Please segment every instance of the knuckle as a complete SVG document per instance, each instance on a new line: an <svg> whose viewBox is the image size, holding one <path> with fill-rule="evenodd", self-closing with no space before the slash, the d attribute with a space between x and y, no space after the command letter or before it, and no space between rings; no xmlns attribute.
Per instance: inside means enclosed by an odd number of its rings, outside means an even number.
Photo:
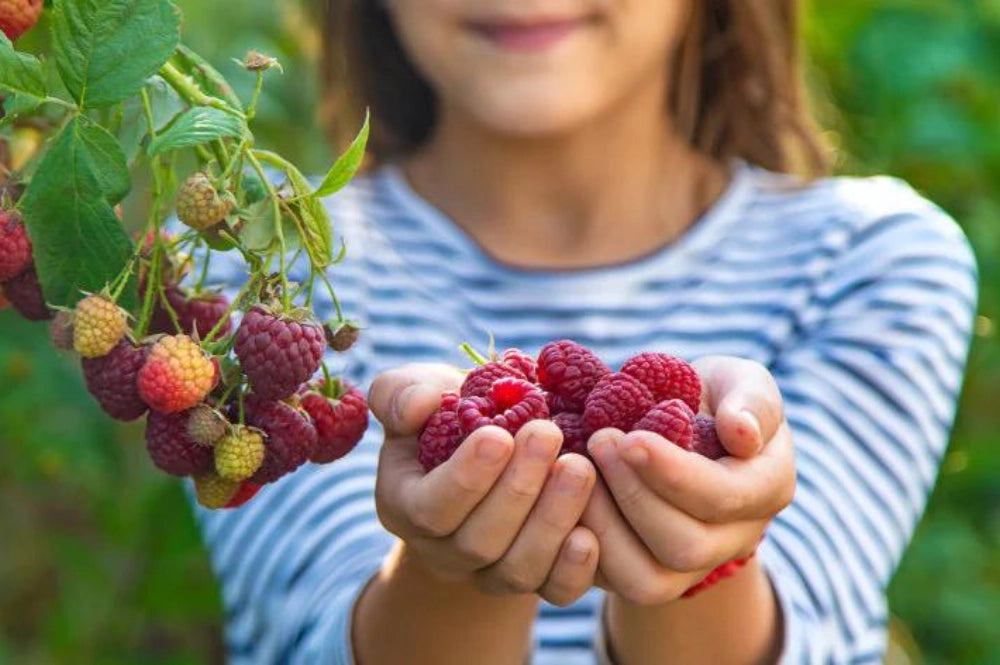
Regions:
<svg viewBox="0 0 1000 665"><path fill-rule="evenodd" d="M534 484L526 480L513 478L508 482L504 484L504 491L510 500L520 504L530 501L534 501L538 493L538 487Z"/></svg>
<svg viewBox="0 0 1000 665"><path fill-rule="evenodd" d="M477 569L492 564L503 553L498 553L492 550L490 546L477 537L475 538L468 536L461 530L454 539L452 544L458 556Z"/></svg>
<svg viewBox="0 0 1000 665"><path fill-rule="evenodd" d="M619 505L624 512L629 512L640 507L642 504L644 493L641 487L637 484L633 484L621 490L617 498Z"/></svg>
<svg viewBox="0 0 1000 665"><path fill-rule="evenodd" d="M436 538L447 536L450 532L442 522L440 516L433 511L428 510L422 506L416 505L409 511L409 519L414 528L421 534L429 537Z"/></svg>

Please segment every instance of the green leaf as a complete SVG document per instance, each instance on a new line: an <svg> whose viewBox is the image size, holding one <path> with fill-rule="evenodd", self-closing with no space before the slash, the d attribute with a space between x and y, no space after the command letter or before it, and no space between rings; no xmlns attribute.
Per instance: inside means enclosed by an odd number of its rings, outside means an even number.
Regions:
<svg viewBox="0 0 1000 665"><path fill-rule="evenodd" d="M84 108L99 108L112 105L138 92L144 84L171 55L179 41L179 16L172 3L165 0L56 0L52 17L53 42L57 67L64 83L75 100Z"/></svg>
<svg viewBox="0 0 1000 665"><path fill-rule="evenodd" d="M147 151L151 157L170 150L195 146L224 137L241 137L245 130L243 122L233 115L212 107L194 107L179 116L170 127L156 137L150 144Z"/></svg>
<svg viewBox="0 0 1000 665"><path fill-rule="evenodd" d="M80 298L81 290L99 291L122 271L131 257L133 245L103 192L102 181L95 172L91 149L95 145L94 134L77 118L70 121L54 141L39 166L22 201L22 212L34 245L35 261L47 301L56 305L70 306ZM126 309L134 305L135 289L126 289L121 303Z"/></svg>
<svg viewBox="0 0 1000 665"><path fill-rule="evenodd" d="M78 135L81 143L81 147L89 158L92 171L98 182L99 187L111 205L117 204L130 192L132 183L124 153L117 139L101 126L88 123L80 123Z"/></svg>
<svg viewBox="0 0 1000 665"><path fill-rule="evenodd" d="M315 197L311 185L302 173L292 164L277 154L262 150L256 150L252 153L262 161L284 172L294 192L294 198L285 202L286 207L294 211L294 220L302 243L310 257L311 262L317 267L323 267L329 265L332 259L332 232L331 223L325 207L319 199Z"/></svg>
<svg viewBox="0 0 1000 665"><path fill-rule="evenodd" d="M34 105L40 104L47 94L42 63L32 55L15 51L13 46L9 39L0 30L0 90L4 90L17 95L19 106Z"/></svg>
<svg viewBox="0 0 1000 665"><path fill-rule="evenodd" d="M245 221L239 233L241 243L248 250L261 252L270 248L276 239L276 222L273 203L269 200L262 200L247 207L245 214L241 216Z"/></svg>
<svg viewBox="0 0 1000 665"><path fill-rule="evenodd" d="M369 136L370 115L367 111L364 122L358 134L346 151L341 155L320 184L315 193L315 197L325 197L338 191L343 187L353 178L361 164Z"/></svg>

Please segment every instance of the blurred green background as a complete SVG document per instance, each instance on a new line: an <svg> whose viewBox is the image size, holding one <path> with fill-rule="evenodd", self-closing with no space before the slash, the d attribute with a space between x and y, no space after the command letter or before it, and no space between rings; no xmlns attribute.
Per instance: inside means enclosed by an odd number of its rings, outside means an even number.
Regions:
<svg viewBox="0 0 1000 665"><path fill-rule="evenodd" d="M943 206L962 223L977 250L982 278L981 314L957 426L936 491L891 590L894 635L911 659L931 663L1000 663L1000 410L994 405L1000 380L1000 347L993 327L1000 308L1000 13L1000 0L842 0L806 3L805 35L818 110L842 154L839 172L898 174ZM144 455L140 427L113 425L85 393L75 360L51 352L43 325L26 324L8 311L0 322L0 663L221 663L221 603L180 485L153 470ZM239 83L252 83L230 61L252 47L280 57L287 74L271 79L262 102L259 136L316 172L331 159L314 121L316 87L312 73L319 41L297 2L178 0L184 12L184 38Z"/></svg>

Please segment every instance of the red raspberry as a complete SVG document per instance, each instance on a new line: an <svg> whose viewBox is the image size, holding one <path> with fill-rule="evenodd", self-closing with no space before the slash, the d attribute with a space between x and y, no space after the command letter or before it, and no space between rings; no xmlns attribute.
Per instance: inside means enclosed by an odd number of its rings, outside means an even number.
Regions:
<svg viewBox="0 0 1000 665"><path fill-rule="evenodd" d="M529 355L517 349L512 348L505 351L502 356L501 362L520 371L529 382L538 383L538 377L537 372L538 368L535 359Z"/></svg>
<svg viewBox="0 0 1000 665"><path fill-rule="evenodd" d="M94 396L103 410L114 419L125 421L135 420L146 412L148 407L139 394L137 384L137 377L148 357L149 347L136 347L129 339L123 339L105 356L94 358L81 358L81 364L88 391Z"/></svg>
<svg viewBox="0 0 1000 665"><path fill-rule="evenodd" d="M564 411L582 412L587 396L600 379L612 370L592 352L581 345L570 340L562 340L547 344L540 350L537 366L538 381L542 388L560 398Z"/></svg>
<svg viewBox="0 0 1000 665"><path fill-rule="evenodd" d="M13 307L26 319L33 321L51 320L53 313L48 307L35 269L33 265L19 275L3 284L4 294Z"/></svg>
<svg viewBox="0 0 1000 665"><path fill-rule="evenodd" d="M255 306L246 314L236 334L234 349L248 378L254 394L262 400L274 400L283 399L291 395L319 369L326 342L323 328L303 311L289 316L277 316L262 306Z"/></svg>
<svg viewBox="0 0 1000 665"><path fill-rule="evenodd" d="M419 447L418 458L424 469L428 472L450 458L464 439L458 417L458 407L461 399L457 393L445 393L442 397L441 405L427 420L419 437Z"/></svg>
<svg viewBox="0 0 1000 665"><path fill-rule="evenodd" d="M714 417L700 414L695 416L693 420L694 436L692 450L712 460L727 456L728 452L722 444L717 432Z"/></svg>
<svg viewBox="0 0 1000 665"><path fill-rule="evenodd" d="M525 380L526 376L517 368L503 362L494 361L486 363L475 368L469 372L462 384L460 394L463 398L476 396L481 397L488 395L494 383L502 378L515 378Z"/></svg>
<svg viewBox="0 0 1000 665"><path fill-rule="evenodd" d="M694 428L693 424L694 414L684 402L678 399L671 399L659 403L651 409L637 422L632 426L632 431L641 430L652 432L660 435L685 450L692 450L694 435Z"/></svg>
<svg viewBox="0 0 1000 665"><path fill-rule="evenodd" d="M559 454L574 453L587 455L587 443L594 430L587 425L582 414L564 412L555 415L552 419L562 432L563 436L563 444Z"/></svg>
<svg viewBox="0 0 1000 665"><path fill-rule="evenodd" d="M147 450L154 464L163 471L176 476L201 475L214 470L214 452L212 448L199 445L190 439L187 433L188 412L172 413L162 413L150 410L147 420L146 434Z"/></svg>
<svg viewBox="0 0 1000 665"><path fill-rule="evenodd" d="M43 6L43 0L0 0L0 30L13 42L35 25L41 13Z"/></svg>
<svg viewBox="0 0 1000 665"><path fill-rule="evenodd" d="M332 462L348 454L361 440L368 426L368 409L364 394L355 387L345 383L342 387L336 382L328 389L326 382L322 381L315 386L306 391L301 400L301 406L311 417L315 425L318 437L316 445L309 457L310 461L321 464Z"/></svg>
<svg viewBox="0 0 1000 665"><path fill-rule="evenodd" d="M237 508L245 504L259 492L262 486L256 483L249 481L244 481L231 499L223 508L230 509Z"/></svg>
<svg viewBox="0 0 1000 665"><path fill-rule="evenodd" d="M459 418L463 433L467 435L479 428L493 424L514 434L525 424L531 420L549 418L549 413L544 392L537 386L523 379L507 378L500 379L493 383L487 396L464 398L459 405Z"/></svg>
<svg viewBox="0 0 1000 665"><path fill-rule="evenodd" d="M55 348L66 351L73 350L73 327L72 316L70 312L59 310L55 314L49 326L49 334L50 340Z"/></svg>
<svg viewBox="0 0 1000 665"><path fill-rule="evenodd" d="M26 229L22 222L19 214L15 211L6 211L0 210L0 282L6 282L21 274L28 269L32 261L32 246ZM1 8L3 0L0 0Z"/></svg>
<svg viewBox="0 0 1000 665"><path fill-rule="evenodd" d="M622 366L621 371L634 377L650 389L656 402L660 402L671 399L681 399L694 412L699 411L701 396L701 383L697 373L691 365L682 359L662 353L647 352L634 356Z"/></svg>
<svg viewBox="0 0 1000 665"><path fill-rule="evenodd" d="M303 411L283 402L252 399L246 400L245 407L246 424L265 432L265 452L263 464L249 480L261 485L273 482L284 475L292 472L306 462L317 443L317 431L308 415Z"/></svg>
<svg viewBox="0 0 1000 665"><path fill-rule="evenodd" d="M196 331L200 338L204 338L222 318L227 318L217 334L216 338L226 335L232 330L232 323L227 314L231 303L224 295L207 292L193 295L187 293L179 287L172 286L165 289L166 299L176 315L181 333L194 335ZM167 310L159 302L154 310L149 327L149 333L175 334L177 330Z"/></svg>
<svg viewBox="0 0 1000 665"><path fill-rule="evenodd" d="M186 335L164 336L154 344L145 363L138 375L138 387L140 395L152 409L165 413L185 411L202 402L215 386L219 378L219 365L203 351L199 345Z"/></svg>
<svg viewBox="0 0 1000 665"><path fill-rule="evenodd" d="M578 408L572 408L570 404L564 398L549 392L546 392L546 398L547 404L552 415L563 413L571 413L579 415L582 415L582 405Z"/></svg>
<svg viewBox="0 0 1000 665"><path fill-rule="evenodd" d="M655 403L649 389L632 376L618 372L606 375L595 385L586 399L583 414L586 423L595 431L608 427L613 427L627 432Z"/></svg>

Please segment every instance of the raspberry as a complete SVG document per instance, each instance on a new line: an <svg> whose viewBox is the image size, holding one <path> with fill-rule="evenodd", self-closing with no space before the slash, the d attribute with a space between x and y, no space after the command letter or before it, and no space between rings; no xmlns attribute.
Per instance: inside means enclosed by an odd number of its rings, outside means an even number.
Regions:
<svg viewBox="0 0 1000 665"><path fill-rule="evenodd" d="M223 508L230 509L242 506L255 496L260 490L262 486L248 480L243 482L232 498Z"/></svg>
<svg viewBox="0 0 1000 665"><path fill-rule="evenodd" d="M481 397L488 395L493 384L501 378L514 378L525 380L525 374L518 369L506 363L494 361L479 366L470 371L464 380L459 393L463 398L476 396Z"/></svg>
<svg viewBox="0 0 1000 665"><path fill-rule="evenodd" d="M583 414L585 422L595 431L608 427L613 427L627 432L655 403L649 389L632 376L618 372L606 375L598 381L586 399Z"/></svg>
<svg viewBox="0 0 1000 665"><path fill-rule="evenodd" d="M178 321L180 332L191 335L197 334L204 338L225 316L225 321L216 334L216 338L227 334L233 329L228 313L230 302L224 295L213 293L188 294L179 287L172 286L165 289L165 296ZM167 310L158 301L149 326L149 333L173 334L178 331Z"/></svg>
<svg viewBox="0 0 1000 665"><path fill-rule="evenodd" d="M188 412L172 413L162 413L150 410L147 420L146 435L147 451L154 464L162 470L170 474L180 476L205 474L214 468L213 449L196 444L187 434Z"/></svg>
<svg viewBox="0 0 1000 665"><path fill-rule="evenodd" d="M199 404L190 410L188 425L188 434L191 439L200 445L212 447L228 432L228 421L219 411L206 404Z"/></svg>
<svg viewBox="0 0 1000 665"><path fill-rule="evenodd" d="M3 285L5 296L14 308L26 319L33 321L51 320L53 313L46 304L43 292L35 269L32 264L29 268L13 279L6 281Z"/></svg>
<svg viewBox="0 0 1000 665"><path fill-rule="evenodd" d="M239 481L226 480L213 472L193 477L196 497L199 504L210 509L219 509L225 507L235 496L241 485Z"/></svg>
<svg viewBox="0 0 1000 665"><path fill-rule="evenodd" d="M72 316L69 312L60 310L56 312L49 326L49 334L50 340L55 348L68 351L73 349L73 329Z"/></svg>
<svg viewBox="0 0 1000 665"><path fill-rule="evenodd" d="M127 339L123 339L108 354L97 358L82 358L81 363L87 389L106 413L116 420L131 421L143 415L149 409L140 396L137 387L137 377L147 358L149 351L148 347L137 347Z"/></svg>
<svg viewBox="0 0 1000 665"><path fill-rule="evenodd" d="M23 273L32 264L32 246L26 228L23 224L19 214L15 211L6 211L0 210L0 282L6 282ZM2 14L3 0L0 0L0 12Z"/></svg>
<svg viewBox="0 0 1000 665"><path fill-rule="evenodd" d="M230 198L221 196L204 172L196 172L187 178L179 190L177 201L177 216L181 222L194 229L200 231L207 229L222 221L232 209L233 203Z"/></svg>
<svg viewBox="0 0 1000 665"><path fill-rule="evenodd" d="M138 374L138 386L140 395L153 410L168 413L184 411L202 402L218 381L218 365L187 335L164 336L152 346L148 359Z"/></svg>
<svg viewBox="0 0 1000 665"><path fill-rule="evenodd" d="M302 408L310 415L317 430L317 443L309 457L310 461L321 464L332 462L348 454L360 441L368 427L368 411L366 399L361 391L345 383L342 388L335 381L333 386L328 387L325 381L306 391L300 402Z"/></svg>
<svg viewBox="0 0 1000 665"><path fill-rule="evenodd" d="M89 295L77 303L73 317L73 347L80 356L86 358L96 358L108 354L125 335L128 328L127 313L108 298L102 295Z"/></svg>
<svg viewBox="0 0 1000 665"><path fill-rule="evenodd" d="M323 327L326 340L329 347L336 352L346 352L355 345L360 336L360 328L354 323L350 321L345 321L335 325L332 323L326 323Z"/></svg>
<svg viewBox="0 0 1000 665"><path fill-rule="evenodd" d="M694 435L694 428L693 424L694 414L684 402L678 399L671 399L659 403L651 409L637 422L633 425L632 430L643 430L658 434L685 450L692 450Z"/></svg>
<svg viewBox="0 0 1000 665"><path fill-rule="evenodd" d="M546 400L551 414L554 415L562 413L570 413L582 415L582 405L578 408L574 408L563 397L547 392L546 395Z"/></svg>
<svg viewBox="0 0 1000 665"><path fill-rule="evenodd" d="M587 425L581 414L565 412L554 415L552 419L562 432L563 436L563 444L559 454L574 453L587 455L587 443L594 430Z"/></svg>
<svg viewBox="0 0 1000 665"><path fill-rule="evenodd" d="M260 467L264 459L265 451L263 436L259 431L246 427L236 426L215 443L215 469L219 476L227 480L242 481L250 478Z"/></svg>
<svg viewBox="0 0 1000 665"><path fill-rule="evenodd" d="M487 396L476 396L462 399L458 407L459 419L463 433L467 435L479 428L490 425L495 425L514 434L525 424L531 420L548 418L549 412L543 391L535 385L523 379L507 377L494 381Z"/></svg>
<svg viewBox="0 0 1000 665"><path fill-rule="evenodd" d="M246 424L265 432L265 453L262 465L251 478L254 483L263 485L274 481L284 475L293 471L306 462L317 442L317 431L307 414L303 411L282 402L251 399L245 403Z"/></svg>
<svg viewBox="0 0 1000 665"><path fill-rule="evenodd" d="M715 425L715 419L710 416L700 414L695 416L693 420L694 434L692 450L712 460L727 456L728 452L721 443Z"/></svg>
<svg viewBox="0 0 1000 665"><path fill-rule="evenodd" d="M534 358L518 349L513 348L505 350L502 356L501 362L520 371L529 382L538 383L537 364Z"/></svg>
<svg viewBox="0 0 1000 665"><path fill-rule="evenodd" d="M537 366L538 381L542 388L560 398L563 411L582 412L587 395L602 377L610 373L610 368L592 352L581 345L570 340L562 340L547 344L540 350Z"/></svg>
<svg viewBox="0 0 1000 665"><path fill-rule="evenodd" d="M458 417L458 407L461 399L459 395L454 393L445 393L442 397L441 405L427 420L419 437L419 449L418 458L424 469L428 472L450 458L464 439Z"/></svg>
<svg viewBox="0 0 1000 665"><path fill-rule="evenodd" d="M0 0L0 30L13 42L35 25L41 13L43 6L43 0Z"/></svg>
<svg viewBox="0 0 1000 665"><path fill-rule="evenodd" d="M236 334L234 349L248 378L254 394L262 400L276 400L285 398L291 395L318 370L326 344L323 328L301 311L289 316L277 316L263 306L255 306L246 314Z"/></svg>
<svg viewBox="0 0 1000 665"><path fill-rule="evenodd" d="M701 396L701 383L697 373L691 365L682 359L662 353L647 352L639 354L631 358L622 366L621 371L636 378L651 391L656 402L679 398L694 412L699 411Z"/></svg>

